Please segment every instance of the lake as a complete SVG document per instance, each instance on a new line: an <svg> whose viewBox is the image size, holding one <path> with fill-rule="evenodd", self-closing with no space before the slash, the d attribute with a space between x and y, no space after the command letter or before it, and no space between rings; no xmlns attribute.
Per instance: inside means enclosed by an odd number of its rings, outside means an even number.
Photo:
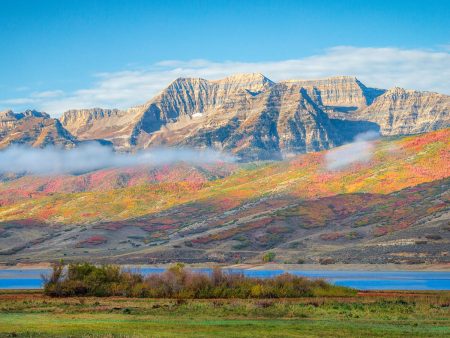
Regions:
<svg viewBox="0 0 450 338"><path fill-rule="evenodd" d="M288 272L292 274L314 278L322 278L336 285L347 286L362 290L450 290L450 272L410 271L345 271L323 270L263 270L241 269L227 269L227 271L234 273L242 273L247 276L252 277L267 278L274 277L283 273ZM0 289L37 289L42 287L41 275L50 273L50 269L6 269L0 271ZM145 267L138 270L145 275L163 272L165 268L151 268ZM211 270L206 268L193 270L208 274Z"/></svg>

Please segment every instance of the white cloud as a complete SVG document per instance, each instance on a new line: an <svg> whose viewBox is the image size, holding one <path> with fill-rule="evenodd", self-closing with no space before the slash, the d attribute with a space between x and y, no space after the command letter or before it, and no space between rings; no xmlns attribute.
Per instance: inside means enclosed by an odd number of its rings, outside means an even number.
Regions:
<svg viewBox="0 0 450 338"><path fill-rule="evenodd" d="M0 103L7 106L8 108L11 107L27 105L33 105L37 102L36 101L34 98L30 97L21 97L19 98L14 98L0 101Z"/></svg>
<svg viewBox="0 0 450 338"><path fill-rule="evenodd" d="M118 153L113 151L112 148L93 143L88 143L76 148L69 150L60 149L55 147L49 147L42 149L14 145L3 150L0 150L0 173L10 172L17 173L23 173L25 169L29 173L33 174L46 175L66 173L80 173L110 167L121 167L141 165L147 165L158 166L182 161L195 164L201 164L223 162L232 162L236 159L230 155L225 154L209 149L204 150L164 148L138 152L134 154L128 153Z"/></svg>
<svg viewBox="0 0 450 338"><path fill-rule="evenodd" d="M64 95L64 92L61 90L52 90L54 91L49 91L35 92L31 94L31 97L36 98L51 98L60 97Z"/></svg>
<svg viewBox="0 0 450 338"><path fill-rule="evenodd" d="M373 141L379 137L379 133L372 131L367 132L356 135L354 142L345 145L328 151L325 156L326 168L329 170L338 170L343 169L355 163L368 162L372 157L374 149Z"/></svg>
<svg viewBox="0 0 450 338"><path fill-rule="evenodd" d="M55 96L47 95L50 92L36 93L28 98L11 99L0 102L8 108L28 103L31 107L57 115L68 109L96 107L115 108L126 108L143 103L156 94L177 77L202 77L208 79L217 79L235 73L259 72L276 81L290 79L311 79L337 75L354 75L368 86L383 88L397 86L412 89L435 91L450 95L450 52L443 47L441 51L410 49L388 48L365 48L346 46L341 46L328 49L324 53L300 59L268 62L239 62L235 61L215 62L207 60L193 60L187 61L169 60L156 63L144 69L96 74L94 86L69 93L64 93L58 90L52 92Z"/></svg>

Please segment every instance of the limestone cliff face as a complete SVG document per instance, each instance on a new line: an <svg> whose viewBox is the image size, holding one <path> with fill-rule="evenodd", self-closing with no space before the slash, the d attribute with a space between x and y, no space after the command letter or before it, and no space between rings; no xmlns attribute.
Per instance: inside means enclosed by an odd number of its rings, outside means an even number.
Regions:
<svg viewBox="0 0 450 338"><path fill-rule="evenodd" d="M167 123L157 131L149 133L141 132L137 139L137 144L142 147L161 145L191 146L203 148L210 147L234 153L244 160L269 159L281 158L290 154L322 150L341 144L349 139L342 137L327 115L314 101L299 83L268 83L256 91L249 90L244 86L225 99L216 100L205 109L205 105L199 113L191 113L173 122Z"/></svg>
<svg viewBox="0 0 450 338"><path fill-rule="evenodd" d="M108 109L94 108L92 109L71 110L64 112L60 119L63 126L80 141L99 139L110 141L118 148L131 148L130 139L131 135L135 126L138 122L136 115L125 111L114 109Z"/></svg>
<svg viewBox="0 0 450 338"><path fill-rule="evenodd" d="M7 131L8 130L13 129L16 124L18 120L18 117L10 110L6 110L8 111L4 111L0 112L0 134Z"/></svg>
<svg viewBox="0 0 450 338"><path fill-rule="evenodd" d="M171 83L167 88L154 98L143 105L135 108L146 122L142 125L145 131L150 132L158 129L163 125L170 122L174 122L184 117L197 117L203 114L208 114L213 113L213 110L221 108L234 103L239 104L238 102L248 96L253 96L258 94L271 87L274 83L261 74L253 73L255 74L239 74L215 81L209 81L199 78L180 78Z"/></svg>
<svg viewBox="0 0 450 338"><path fill-rule="evenodd" d="M234 75L220 80L210 81L199 78L179 78L145 104L124 110L98 108L66 111L61 118L61 124L40 113L30 111L20 114L7 111L0 113L0 143L7 144L19 141L20 137L14 139L12 131L22 128L20 133L28 135L23 138L32 144L44 138L24 129L26 125L33 130L42 130L23 121L32 121L53 124L53 132L36 145L59 143L74 144L81 141L99 139L110 141L116 149L123 150L141 149L156 146L180 146L218 149L233 153L245 160L277 159L293 154L327 149L350 141L359 133L371 130L381 131L384 135L396 135L418 133L449 127L449 96L433 93L411 91L395 88L388 91L367 87L354 77L341 76L318 80L294 80L274 83L260 73Z"/></svg>
<svg viewBox="0 0 450 338"><path fill-rule="evenodd" d="M369 106L353 115L359 120L364 120L374 122L380 126L380 130L383 135L400 135L420 133L445 128L450 127L450 96L429 92L422 92L411 90L407 90L397 87L387 91L386 93L379 97Z"/></svg>
<svg viewBox="0 0 450 338"><path fill-rule="evenodd" d="M338 76L317 80L290 80L285 82L290 83L295 83L296 85L304 87L312 98L320 105L327 109L341 111L352 111L363 108L371 104L376 97L382 94L385 90L373 88L369 88L362 84L359 80L354 77L346 76Z"/></svg>
<svg viewBox="0 0 450 338"><path fill-rule="evenodd" d="M4 148L13 144L20 144L35 147L44 147L48 145L54 145L65 148L71 148L77 145L77 140L62 126L60 121L52 118L47 114L29 110L22 113L15 114L10 111L0 113L0 148Z"/></svg>
<svg viewBox="0 0 450 338"><path fill-rule="evenodd" d="M280 136L280 147L283 154L300 153L318 151L330 148L339 145L344 141L332 124L328 116L308 95L305 89L297 85L281 85L281 104L279 110L279 116L277 126L278 132Z"/></svg>
<svg viewBox="0 0 450 338"><path fill-rule="evenodd" d="M61 116L60 120L64 127L82 139L85 135L90 133L95 125L103 123L107 120L113 119L120 115L120 111L116 109L108 109L94 108L92 109L70 110L66 112Z"/></svg>
<svg viewBox="0 0 450 338"><path fill-rule="evenodd" d="M48 114L35 111L36 110L27 110L21 113L15 113L11 110L8 110L0 112L0 135L7 131L15 128L21 119L28 117L48 118L50 117Z"/></svg>

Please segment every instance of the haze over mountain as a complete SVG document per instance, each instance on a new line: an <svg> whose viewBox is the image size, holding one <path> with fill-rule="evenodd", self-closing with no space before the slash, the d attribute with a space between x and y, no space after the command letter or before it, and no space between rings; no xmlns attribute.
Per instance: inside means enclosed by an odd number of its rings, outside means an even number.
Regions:
<svg viewBox="0 0 450 338"><path fill-rule="evenodd" d="M280 159L293 154L324 150L350 142L360 133L371 131L379 132L383 135L405 135L441 129L450 126L450 96L435 93L414 91L397 88L386 90L367 87L354 77L340 76L317 80L290 80L276 83L259 73L233 75L220 80L210 81L199 78L178 78L159 94L142 105L123 110L97 108L65 111L59 120L51 118L46 113L29 112L14 115L11 111L0 113L0 148L13 144L25 144L35 147L43 147L50 144L70 148L83 141L96 140L112 144L117 150L126 151L164 146L175 147L210 148L234 154L244 161L255 160Z"/></svg>

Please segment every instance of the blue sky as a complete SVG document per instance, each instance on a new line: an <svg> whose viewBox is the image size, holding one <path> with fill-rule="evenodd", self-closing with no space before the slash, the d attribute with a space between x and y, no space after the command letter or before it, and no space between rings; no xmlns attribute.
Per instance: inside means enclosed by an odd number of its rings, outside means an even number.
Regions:
<svg viewBox="0 0 450 338"><path fill-rule="evenodd" d="M19 110L29 107L46 110L56 115L69 108L79 108L99 105L122 108L144 102L177 76L200 76L208 78L220 77L236 71L256 71L266 73L276 80L301 77L307 78L342 74L359 76L370 85L387 87L398 85L425 90L432 90L450 93L450 1L299 1L116 1L72 0L46 1L0 0L0 110L8 108Z"/></svg>

